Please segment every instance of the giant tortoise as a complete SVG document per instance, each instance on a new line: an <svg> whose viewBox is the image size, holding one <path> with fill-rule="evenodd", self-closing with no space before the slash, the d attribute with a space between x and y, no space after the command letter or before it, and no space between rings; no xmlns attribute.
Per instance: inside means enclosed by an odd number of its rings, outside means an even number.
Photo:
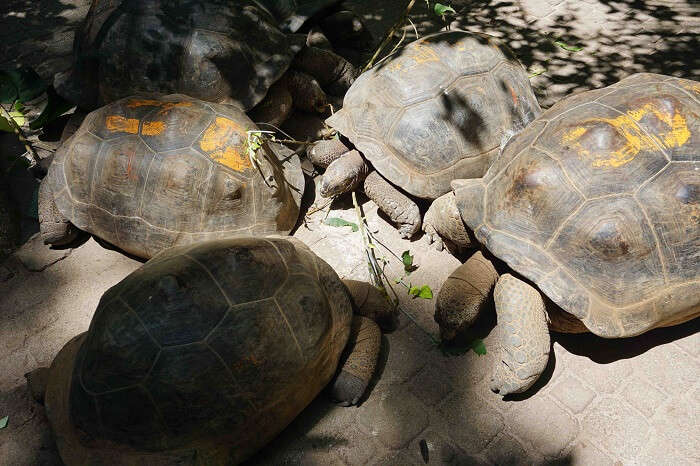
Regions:
<svg viewBox="0 0 700 466"><path fill-rule="evenodd" d="M84 230L134 255L147 258L170 246L243 234L288 233L297 221L304 180L298 156L283 146L274 143L264 144L252 158L249 152L257 126L236 106L208 103L182 95L140 96L123 99L90 113L77 131L59 148L39 191L39 209L41 233L46 244L62 245L74 240L76 229Z"/></svg>
<svg viewBox="0 0 700 466"><path fill-rule="evenodd" d="M453 183L455 201L462 219L488 251L511 268L499 277L491 262L479 251L453 273L439 293L435 317L446 340L472 323L493 286L502 354L492 380L492 389L504 395L525 390L535 382L546 366L550 349L548 327L559 332L589 331L604 338L632 337L654 328L676 325L700 315L700 83L656 74L635 74L612 86L583 93L564 99L537 118L521 133L510 140L483 179L459 180Z"/></svg>
<svg viewBox="0 0 700 466"><path fill-rule="evenodd" d="M103 294L87 332L70 340L55 358L49 370L39 369L28 375L29 384L38 400L44 396L47 415L62 459L68 466L101 464L118 465L226 465L240 463L273 438L303 410L334 377L330 396L345 405L354 404L363 394L375 368L382 334L374 319L391 324L394 311L381 293L365 282L341 281L333 269L296 238L242 238L217 240L172 248L159 254Z"/></svg>
<svg viewBox="0 0 700 466"><path fill-rule="evenodd" d="M54 85L60 94L84 110L93 110L103 105L137 93L182 93L198 99L219 103L235 103L247 111L261 102L274 83L278 84L269 97L275 102L276 112L291 112L291 103L309 111L320 111L327 106L328 99L320 86L341 97L355 77L354 67L333 52L305 46L304 36L286 34L279 30L274 18L259 4L251 0L236 1L222 0L93 0L90 10L74 41L73 66L68 72L57 75ZM287 72L294 59L296 68Z"/></svg>
<svg viewBox="0 0 700 466"><path fill-rule="evenodd" d="M350 141L357 150L349 151L341 139L333 139L320 142L308 152L315 165L328 166L321 182L321 195L328 197L351 190L363 183L366 194L398 225L402 237L409 238L421 228L421 217L417 205L403 193L426 199L435 199L449 191L451 180L459 178L478 178L483 176L497 154L505 136L520 130L541 112L524 69L503 45L490 35L452 31L430 35L410 44L385 61L359 76L345 96L343 108L327 119L327 123ZM439 240L429 223L424 228L430 237Z"/></svg>

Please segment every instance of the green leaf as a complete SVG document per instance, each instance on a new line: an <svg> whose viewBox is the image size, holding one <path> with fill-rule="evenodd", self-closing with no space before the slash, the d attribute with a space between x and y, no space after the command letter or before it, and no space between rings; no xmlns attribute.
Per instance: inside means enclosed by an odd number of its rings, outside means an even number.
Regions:
<svg viewBox="0 0 700 466"><path fill-rule="evenodd" d="M403 252L401 256L405 271L409 272L411 269L413 265L413 260L414 256L411 255L409 250L407 250Z"/></svg>
<svg viewBox="0 0 700 466"><path fill-rule="evenodd" d="M13 121L20 127L22 127L26 122L26 118L22 112L17 110L12 110L14 111L9 112L9 114Z"/></svg>
<svg viewBox="0 0 700 466"><path fill-rule="evenodd" d="M431 289L428 285L424 285L420 287L411 286L408 292L410 295L424 299L433 299L433 294Z"/></svg>
<svg viewBox="0 0 700 466"><path fill-rule="evenodd" d="M541 69L533 72L528 76L528 78L532 78L538 76L542 74L546 71L545 69Z"/></svg>
<svg viewBox="0 0 700 466"><path fill-rule="evenodd" d="M33 121L29 125L31 129L38 129L55 120L73 107L73 105L61 97L50 87L47 91L48 101L46 106L38 117Z"/></svg>
<svg viewBox="0 0 700 466"><path fill-rule="evenodd" d="M439 3L434 4L434 10L435 14L439 16L443 16L448 13L456 14L456 12L451 6L447 6Z"/></svg>
<svg viewBox="0 0 700 466"><path fill-rule="evenodd" d="M350 226L353 232L356 232L360 229L356 223L350 222L340 218L335 217L331 217L323 220L324 224L335 227L339 227Z"/></svg>
<svg viewBox="0 0 700 466"><path fill-rule="evenodd" d="M10 416L6 416L0 419L0 429L3 429L8 425L9 417Z"/></svg>
<svg viewBox="0 0 700 466"><path fill-rule="evenodd" d="M553 44L565 50L572 52L577 52L583 50L583 47L577 46L572 46L567 44L562 41L558 40L557 40L553 42Z"/></svg>
<svg viewBox="0 0 700 466"><path fill-rule="evenodd" d="M474 352L480 356L486 354L487 352L484 342L480 339L474 339L471 344L471 348Z"/></svg>
<svg viewBox="0 0 700 466"><path fill-rule="evenodd" d="M24 67L14 70L0 71L0 103L13 103L18 100L21 102L27 102L41 95L46 90L47 85L33 69L28 67Z"/></svg>

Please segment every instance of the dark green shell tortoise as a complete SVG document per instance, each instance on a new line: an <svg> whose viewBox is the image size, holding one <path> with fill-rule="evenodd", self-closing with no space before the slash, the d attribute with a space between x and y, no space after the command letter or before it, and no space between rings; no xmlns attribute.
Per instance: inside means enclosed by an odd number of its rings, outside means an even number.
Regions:
<svg viewBox="0 0 700 466"><path fill-rule="evenodd" d="M76 34L72 70L56 76L55 85L57 92L85 110L93 110L103 105L137 93L182 93L198 99L218 103L234 103L247 111L261 103L273 84L277 83L286 90L276 89L270 96L278 112L291 111L291 103L305 110L320 111L327 109L328 98L320 86L341 97L355 77L354 67L333 52L305 46L305 36L284 34L278 27L273 17L259 4L252 1L202 0L94 0L85 21Z"/></svg>
<svg viewBox="0 0 700 466"><path fill-rule="evenodd" d="M45 407L61 457L68 466L89 464L140 465L196 464L201 465L238 464L266 444L297 416L335 376L330 394L345 405L359 401L375 368L382 335L374 319L391 323L394 311L378 290L363 282L341 281L333 269L297 239L244 237L172 248L159 254L109 290L102 297L87 332L69 341L55 358L49 370L40 369L28 375L30 386L40 397L45 384Z"/></svg>
<svg viewBox="0 0 700 466"><path fill-rule="evenodd" d="M165 96L140 96L123 99L90 113L75 134L60 147L40 188L39 201L41 234L47 244L62 245L74 240L77 229L86 231L134 255L147 258L170 246L246 234L288 233L297 221L304 180L298 155L276 143L264 144L252 159L248 152L250 131L258 131L252 121L238 107L205 102L181 95Z"/></svg>
<svg viewBox="0 0 700 466"><path fill-rule="evenodd" d="M510 266L500 278L491 263L480 252L456 270L440 291L435 316L446 339L472 323L495 282L495 303L501 335L501 354L491 388L502 395L527 390L538 378L547 364L550 347L548 328L561 332L589 331L606 338L623 338L637 335L652 329L681 323L700 316L700 82L653 74L635 74L611 86L570 96L543 113L521 133L510 140L483 179L455 180L453 197L462 219L489 252ZM450 224L439 226L450 237Z"/></svg>
<svg viewBox="0 0 700 466"><path fill-rule="evenodd" d="M501 143L506 136L518 131L541 112L524 69L496 39L490 36L459 31L452 31L431 35L410 44L357 79L345 96L343 108L327 119L327 123L348 139L357 150L351 151L339 140L322 141L308 152L312 162L327 167L321 185L321 195L328 196L340 194L363 184L365 191L397 225L403 237L409 238L421 228L421 218L417 205L400 191L423 199L435 199L449 191L451 180L459 178L479 178L483 175L499 152ZM438 239L428 221L425 229L429 236Z"/></svg>

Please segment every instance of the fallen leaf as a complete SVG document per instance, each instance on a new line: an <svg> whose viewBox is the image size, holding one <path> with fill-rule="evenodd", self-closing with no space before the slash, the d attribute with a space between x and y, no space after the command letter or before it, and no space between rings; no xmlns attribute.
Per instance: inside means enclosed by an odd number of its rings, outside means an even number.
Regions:
<svg viewBox="0 0 700 466"><path fill-rule="evenodd" d="M356 232L360 229L356 223L350 222L340 218L334 217L323 219L323 223L329 226L338 227L350 226L353 232Z"/></svg>

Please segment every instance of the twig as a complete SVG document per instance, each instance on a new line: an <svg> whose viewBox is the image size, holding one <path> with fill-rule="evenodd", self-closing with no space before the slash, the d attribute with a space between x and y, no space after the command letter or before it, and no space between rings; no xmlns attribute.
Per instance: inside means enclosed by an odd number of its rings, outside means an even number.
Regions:
<svg viewBox="0 0 700 466"><path fill-rule="evenodd" d="M415 4L415 0L410 0L403 14L396 23L392 26L367 64L362 68L362 72L366 71L372 67L375 61L381 52L391 40L395 32L399 27L403 26L407 18L409 13Z"/></svg>
<svg viewBox="0 0 700 466"><path fill-rule="evenodd" d="M353 203L358 219L359 226L365 250L368 259L368 263L372 278L373 284L377 287L385 291L383 283L381 279L381 272L378 271L378 267L374 253L369 246L369 242L365 228L364 218L358 204L355 191L352 191L352 197Z"/></svg>
<svg viewBox="0 0 700 466"><path fill-rule="evenodd" d="M18 139L24 146L24 147L29 154L32 160L30 167L30 169L39 164L40 160L36 152L29 142L21 128L3 105L0 105L4 114L4 117L12 128L16 135Z"/></svg>

